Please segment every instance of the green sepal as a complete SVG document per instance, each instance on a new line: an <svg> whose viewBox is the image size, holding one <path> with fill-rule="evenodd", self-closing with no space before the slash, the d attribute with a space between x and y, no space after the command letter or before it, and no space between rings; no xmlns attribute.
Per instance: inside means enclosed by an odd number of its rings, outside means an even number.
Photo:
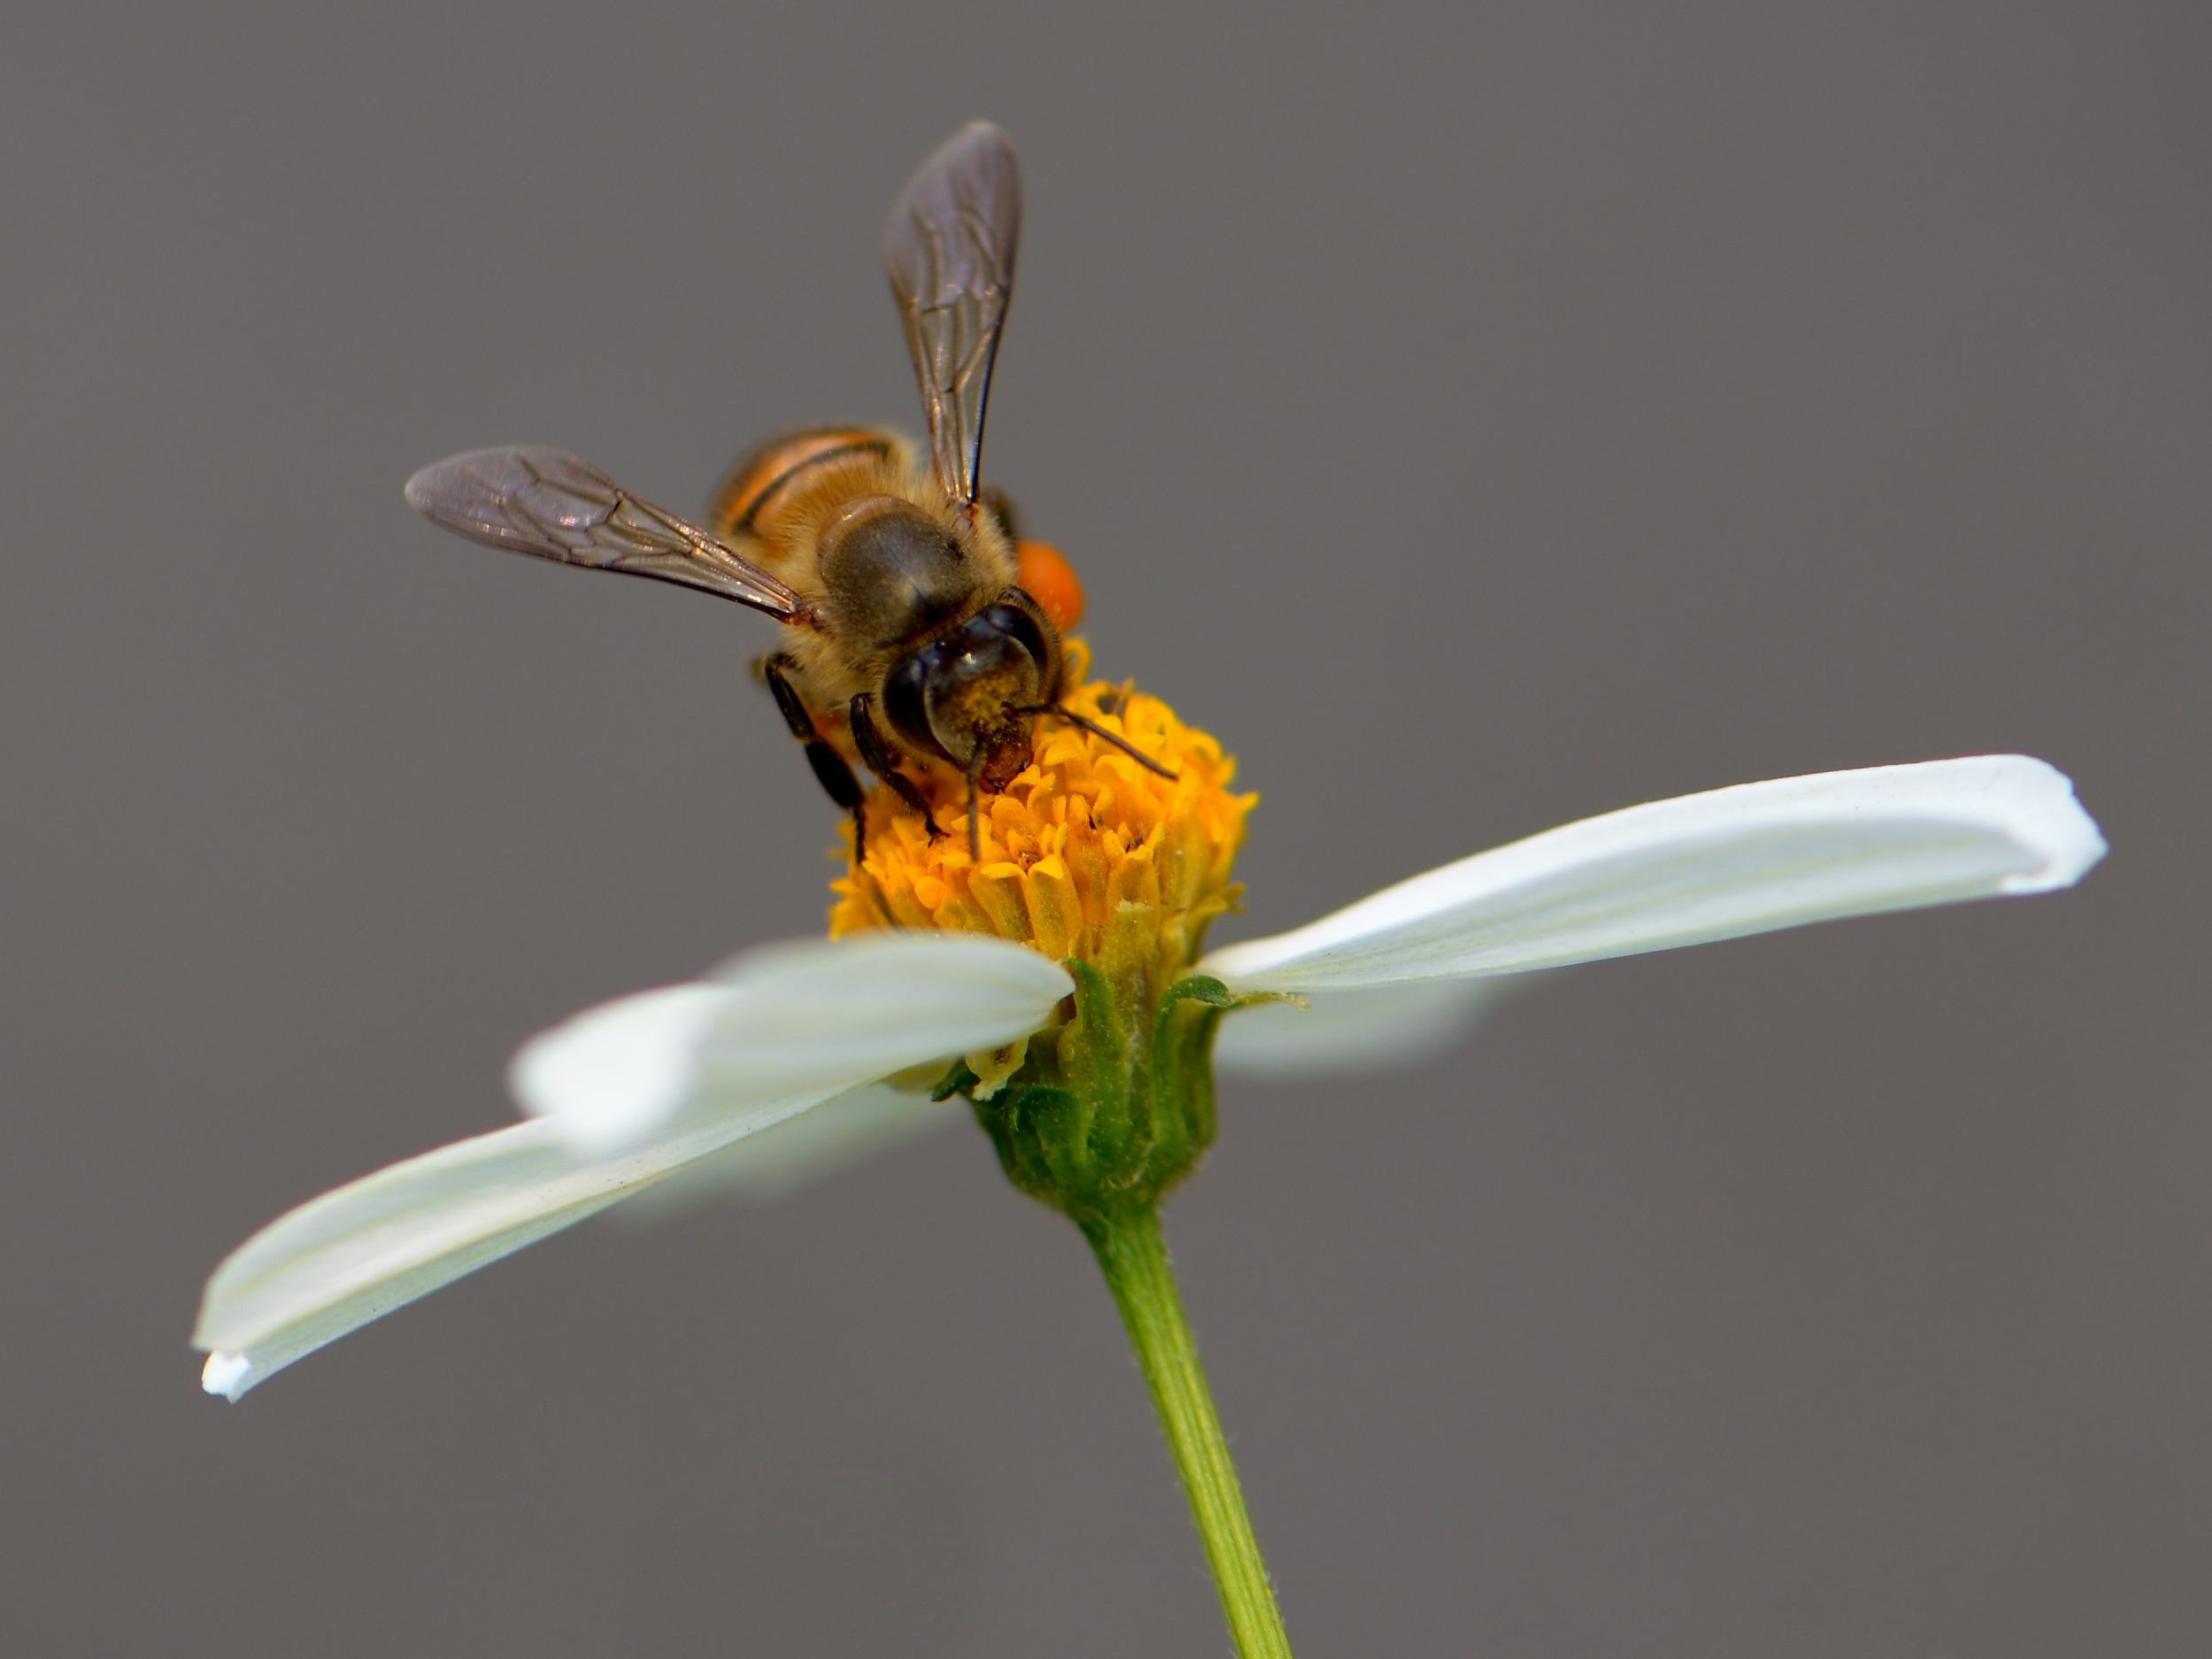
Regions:
<svg viewBox="0 0 2212 1659"><path fill-rule="evenodd" d="M1276 1003L1288 1003L1306 1009L1310 1000L1300 993L1271 992L1232 992L1216 977L1194 974L1175 983L1162 994L1161 1006L1181 999L1195 999L1223 1011Z"/></svg>
<svg viewBox="0 0 2212 1659"><path fill-rule="evenodd" d="M1230 992L1222 981L1209 976L1193 975L1176 981L1162 993L1159 1010L1164 1014L1172 1004L1184 1000L1196 1000L1215 1008L1225 1009L1241 1006L1253 999Z"/></svg>
<svg viewBox="0 0 2212 1659"><path fill-rule="evenodd" d="M930 1099L935 1102L943 1102L956 1094L967 1095L982 1080L963 1061L954 1062L944 1075L930 1090Z"/></svg>
<svg viewBox="0 0 2212 1659"><path fill-rule="evenodd" d="M1081 1169L1072 1167L1067 1149L1081 1143L1074 1126L1082 1115L1082 1102L1072 1091L1051 1085L1010 1084L990 1100L972 1102L976 1119L990 1138L1009 1180L1022 1192L1060 1208L1056 1197L1071 1177L1081 1179Z"/></svg>
<svg viewBox="0 0 2212 1659"><path fill-rule="evenodd" d="M1068 1084L1084 1101L1082 1121L1069 1124L1071 1138L1079 1137L1092 1154L1091 1162L1114 1163L1125 1154L1131 1126L1131 1095L1143 1083L1131 1076L1142 1057L1133 1052L1130 1030L1112 981L1094 964L1071 960L1064 964L1075 980L1075 1019L1061 1038L1060 1061Z"/></svg>

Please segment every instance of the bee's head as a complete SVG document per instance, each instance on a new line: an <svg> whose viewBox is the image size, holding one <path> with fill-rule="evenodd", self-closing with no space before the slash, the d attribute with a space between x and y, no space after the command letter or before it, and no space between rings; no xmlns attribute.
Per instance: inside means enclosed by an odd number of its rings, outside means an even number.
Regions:
<svg viewBox="0 0 2212 1659"><path fill-rule="evenodd" d="M1031 762L1034 714L1057 695L1061 661L1059 637L1033 599L1019 589L1009 588L992 604L906 658L894 669L885 687L885 714L898 736L918 750L941 757L992 791L1002 790Z"/></svg>

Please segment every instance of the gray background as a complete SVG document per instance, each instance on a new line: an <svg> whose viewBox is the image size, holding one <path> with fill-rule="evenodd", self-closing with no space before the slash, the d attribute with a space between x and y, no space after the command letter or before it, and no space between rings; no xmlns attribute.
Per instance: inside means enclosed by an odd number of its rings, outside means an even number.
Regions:
<svg viewBox="0 0 2212 1659"><path fill-rule="evenodd" d="M1537 5L1403 11L767 7L73 11L14 26L0 82L8 575L0 630L7 762L0 1648L12 1655L1211 1654L1226 1649L1198 1554L1106 1300L1074 1232L1006 1191L979 1137L952 1134L774 1207L585 1227L367 1330L234 1408L201 1397L183 1339L204 1273L248 1231L329 1184L506 1118L499 1069L518 1038L579 1006L819 925L832 815L743 667L771 630L728 606L500 559L413 521L397 486L423 460L491 441L560 442L679 506L763 432L824 419L913 421L913 396L875 248L907 171L961 120L989 112L1021 146L1031 207L986 467L1088 573L1099 655L1225 737L1265 797L1245 863L1252 929L1278 927L1453 855L1609 806L1756 776L2014 748L2070 769L2116 851L2077 894L1857 923L1583 970L1528 999L1420 1076L1228 1090L1222 1146L1168 1217L1201 1336L1302 1653L2198 1655L2211 1640L2205 837L2209 29L2201 5Z"/></svg>

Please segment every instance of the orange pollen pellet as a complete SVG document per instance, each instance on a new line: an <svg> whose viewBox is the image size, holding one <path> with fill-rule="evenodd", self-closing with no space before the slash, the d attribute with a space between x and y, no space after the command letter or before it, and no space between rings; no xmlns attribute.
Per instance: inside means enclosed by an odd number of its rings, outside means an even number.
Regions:
<svg viewBox="0 0 2212 1659"><path fill-rule="evenodd" d="M1016 544L1017 583L1036 600L1057 629L1064 633L1080 622L1085 607L1082 584L1068 561L1050 544L1023 539Z"/></svg>

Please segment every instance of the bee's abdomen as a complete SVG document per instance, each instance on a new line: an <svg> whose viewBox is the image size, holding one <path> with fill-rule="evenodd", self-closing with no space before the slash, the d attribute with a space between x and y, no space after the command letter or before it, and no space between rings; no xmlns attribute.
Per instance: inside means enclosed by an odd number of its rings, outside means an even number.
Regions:
<svg viewBox="0 0 2212 1659"><path fill-rule="evenodd" d="M821 467L871 459L895 462L905 445L892 434L867 428L824 428L800 431L770 439L740 457L725 475L710 498L705 528L724 540L749 537L773 538L776 518L782 505L798 499Z"/></svg>

